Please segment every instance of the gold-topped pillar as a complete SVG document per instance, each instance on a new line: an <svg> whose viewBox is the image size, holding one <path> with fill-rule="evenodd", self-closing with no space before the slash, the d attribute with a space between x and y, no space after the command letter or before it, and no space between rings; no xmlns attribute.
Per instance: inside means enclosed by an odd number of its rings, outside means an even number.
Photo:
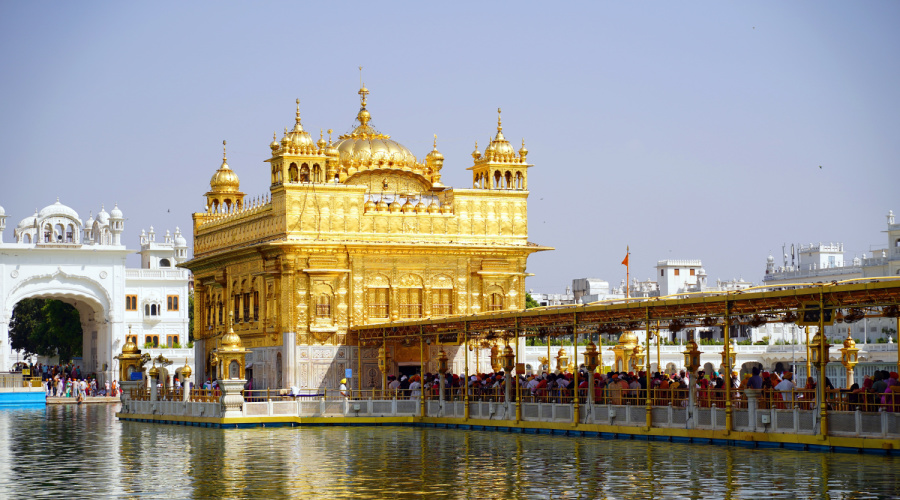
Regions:
<svg viewBox="0 0 900 500"><path fill-rule="evenodd" d="M646 347L646 370L645 374L646 380L646 417L645 415L646 429L649 430L652 426L652 397L651 399L652 388L650 364L650 341L652 334L651 330L650 311L649 306L645 309Z"/></svg>
<svg viewBox="0 0 900 500"><path fill-rule="evenodd" d="M729 435L733 427L732 417L733 410L731 397L732 393L731 374L733 361L730 350L730 327L732 306L732 302L726 299L725 308L725 314L723 332L724 341L723 358L724 369L725 373L723 379L727 381L725 389L725 435Z"/></svg>
<svg viewBox="0 0 900 500"><path fill-rule="evenodd" d="M856 346L855 342L851 335L851 329L849 326L848 329L847 337L843 342L843 348L840 349L842 355L841 362L844 366L846 371L846 388L850 389L854 382L854 368L858 362L858 354L859 350Z"/></svg>
<svg viewBox="0 0 900 500"><path fill-rule="evenodd" d="M579 394L579 381L578 376L579 372L578 367L578 330L577 313L573 313L573 351L574 375L573 380L574 388L573 393L574 397L573 404L573 425L578 425L580 421Z"/></svg>

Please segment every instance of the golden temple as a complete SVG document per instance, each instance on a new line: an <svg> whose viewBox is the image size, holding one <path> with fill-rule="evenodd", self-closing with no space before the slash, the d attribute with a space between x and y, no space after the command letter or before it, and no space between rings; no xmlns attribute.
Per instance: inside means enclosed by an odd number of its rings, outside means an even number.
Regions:
<svg viewBox="0 0 900 500"><path fill-rule="evenodd" d="M527 256L550 248L527 242L528 161L524 141L517 152L504 136L498 110L497 130L482 154L476 145L472 157L472 189L453 189L440 183L444 159L436 146L420 161L410 150L374 128L367 104L369 91L363 84L359 92L361 104L353 131L332 141L331 130L314 140L302 125L298 99L294 125L269 145L270 189L266 196L250 201L240 190L239 178L224 159L210 182L205 211L194 214L194 258L183 265L193 272L195 280L195 346L199 381L210 376L209 356L227 330L229 313L233 313L234 331L251 354L246 362L255 388L305 387L335 388L347 369L362 369L361 387L373 387L380 382L376 349L363 348L361 361L356 344L347 334L350 327L406 320L524 309ZM398 345L390 355L393 371L404 365L420 366L437 352L421 352L419 347Z"/></svg>

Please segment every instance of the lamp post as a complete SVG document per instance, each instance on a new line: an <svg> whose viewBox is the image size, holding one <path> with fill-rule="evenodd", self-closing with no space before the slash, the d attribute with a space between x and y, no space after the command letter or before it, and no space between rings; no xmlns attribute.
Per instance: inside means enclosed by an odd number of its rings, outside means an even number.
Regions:
<svg viewBox="0 0 900 500"><path fill-rule="evenodd" d="M507 409L510 402L511 389L512 385L512 372L515 366L515 354L512 349L507 343L503 350L503 354L499 356L505 373L505 395L504 400L507 405Z"/></svg>
<svg viewBox="0 0 900 500"><path fill-rule="evenodd" d="M439 405L441 409L441 414L443 417L443 411L445 392L445 384L446 374L448 370L448 356L441 346L437 359L438 363L439 389Z"/></svg>
<svg viewBox="0 0 900 500"><path fill-rule="evenodd" d="M588 381L588 396L587 400L590 405L593 405L594 401L594 372L599 364L599 360L600 356L596 345L591 341L587 346L584 355L584 364L587 369L589 374Z"/></svg>
<svg viewBox="0 0 900 500"><path fill-rule="evenodd" d="M183 401L186 402L190 401L190 395L191 389L189 380L193 372L187 362L187 359L185 359L185 365L181 368L181 373L183 384Z"/></svg>
<svg viewBox="0 0 900 500"><path fill-rule="evenodd" d="M384 342L380 349L379 347L377 361L378 359L378 367L382 375L382 390L385 391L387 390L387 365L388 359L386 347L386 342Z"/></svg>
<svg viewBox="0 0 900 500"><path fill-rule="evenodd" d="M824 326L822 318L823 314L820 314L820 326L809 346L811 354L812 362L816 366L818 371L817 390L817 397L820 407L820 438L824 439L827 434L827 409L825 389L825 374L829 356L828 350L831 346L827 341L824 334Z"/></svg>
<svg viewBox="0 0 900 500"><path fill-rule="evenodd" d="M557 370L560 374L564 372L568 364L569 358L566 351L564 347L561 347L558 352L556 357L557 361Z"/></svg>
<svg viewBox="0 0 900 500"><path fill-rule="evenodd" d="M692 335L683 353L684 357L684 365L690 375L689 382L689 398L690 408L693 409L695 400L696 380L695 372L700 367L700 356L702 352L698 350L698 347Z"/></svg>
<svg viewBox="0 0 900 500"><path fill-rule="evenodd" d="M848 389L854 384L853 374L854 368L858 362L858 353L859 349L857 348L854 340L851 336L851 328L848 327L848 333L847 337L843 342L843 348L840 349L841 353L841 362L846 370L846 386Z"/></svg>

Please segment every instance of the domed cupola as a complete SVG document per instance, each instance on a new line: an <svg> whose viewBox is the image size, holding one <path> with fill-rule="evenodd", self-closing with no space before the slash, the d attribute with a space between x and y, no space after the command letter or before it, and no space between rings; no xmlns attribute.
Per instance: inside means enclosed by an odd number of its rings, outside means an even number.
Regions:
<svg viewBox="0 0 900 500"><path fill-rule="evenodd" d="M243 202L244 194L240 190L240 182L236 173L231 169L227 163L227 141L223 140L223 160L221 166L215 172L210 181L210 191L206 193L207 203L207 211L210 213L218 213L222 211L230 211L235 208L239 209L243 207Z"/></svg>
<svg viewBox="0 0 900 500"><path fill-rule="evenodd" d="M473 188L492 189L527 190L527 169L531 167L527 162L528 151L522 139L522 146L517 154L513 147L505 137L502 130L501 110L498 108L497 132L495 136L489 139L489 143L485 150L483 155L478 151L477 142L475 150L472 154L474 165L468 169L473 171Z"/></svg>
<svg viewBox="0 0 900 500"><path fill-rule="evenodd" d="M39 211L36 216L36 224L39 229L39 238L38 242L60 244L80 244L83 233L83 224L76 211L69 207L60 203L58 197L56 203L48 206Z"/></svg>
<svg viewBox="0 0 900 500"><path fill-rule="evenodd" d="M236 173L231 169L227 163L227 153L225 149L227 145L227 141L223 141L223 160L219 169L215 172L210 181L210 185L211 191L223 193L230 192L235 192L239 191L240 183L239 179Z"/></svg>
<svg viewBox="0 0 900 500"><path fill-rule="evenodd" d="M391 139L389 135L381 133L370 124L371 115L366 107L369 90L363 85L359 92L361 103L361 107L356 117L358 124L350 133L339 136L338 141L334 146L338 153L338 174L344 179L352 177L360 172L376 170L396 170L408 172L424 177L424 165L418 161L408 148Z"/></svg>
<svg viewBox="0 0 900 500"><path fill-rule="evenodd" d="M490 159L493 159L501 161L512 161L515 157L515 151L511 144L506 140L502 132L501 108L498 108L498 116L497 135L491 139L489 144L485 150L484 156Z"/></svg>
<svg viewBox="0 0 900 500"><path fill-rule="evenodd" d="M428 173L431 177L432 184L440 186L441 170L443 166L444 157L436 147L436 133L434 136L433 150L426 155L426 164L428 168Z"/></svg>
<svg viewBox="0 0 900 500"><path fill-rule="evenodd" d="M295 124L294 128L285 135L285 139L287 139L288 149L294 153L306 154L313 153L315 149L315 144L308 132L303 129L301 122L299 107L299 97L296 101L296 109Z"/></svg>

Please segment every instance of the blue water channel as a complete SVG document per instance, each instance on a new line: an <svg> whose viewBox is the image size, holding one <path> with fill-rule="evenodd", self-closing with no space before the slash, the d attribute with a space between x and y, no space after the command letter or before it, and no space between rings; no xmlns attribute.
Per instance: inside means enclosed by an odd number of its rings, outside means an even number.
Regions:
<svg viewBox="0 0 900 500"><path fill-rule="evenodd" d="M0 409L0 498L356 498L660 498L890 498L900 496L900 459L886 456L810 452L671 443L409 427L324 427L216 429L117 421L114 414L118 405L51 405L43 409Z"/></svg>

